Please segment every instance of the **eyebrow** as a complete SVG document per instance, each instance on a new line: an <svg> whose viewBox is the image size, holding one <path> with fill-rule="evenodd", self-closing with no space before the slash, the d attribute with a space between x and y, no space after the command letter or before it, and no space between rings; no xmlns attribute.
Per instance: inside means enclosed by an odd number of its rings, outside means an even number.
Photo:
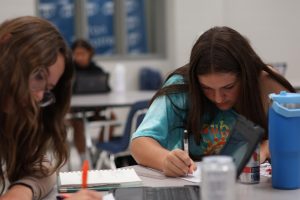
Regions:
<svg viewBox="0 0 300 200"><path fill-rule="evenodd" d="M234 81L226 85L221 87L221 88L225 88L233 85L239 81L237 80ZM212 88L208 86L200 82L200 85L203 87Z"/></svg>

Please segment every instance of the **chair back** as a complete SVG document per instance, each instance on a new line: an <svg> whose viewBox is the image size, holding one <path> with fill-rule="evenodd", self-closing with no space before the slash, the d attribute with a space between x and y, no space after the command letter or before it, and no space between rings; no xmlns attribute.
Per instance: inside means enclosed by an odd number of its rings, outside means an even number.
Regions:
<svg viewBox="0 0 300 200"><path fill-rule="evenodd" d="M157 90L161 87L162 83L162 78L161 74L158 70L148 67L144 67L146 68L142 68L139 73L139 89L142 90Z"/></svg>
<svg viewBox="0 0 300 200"><path fill-rule="evenodd" d="M124 151L128 149L128 148L132 133L135 131L142 121L148 109L149 103L151 101L147 100L140 100L142 101L138 101L132 105L128 114L124 130L122 138L120 142L120 147L119 145L120 151Z"/></svg>
<svg viewBox="0 0 300 200"><path fill-rule="evenodd" d="M109 79L110 75L107 73L97 73L77 72L76 75L76 80L73 86L73 94L97 94L106 93L110 92Z"/></svg>

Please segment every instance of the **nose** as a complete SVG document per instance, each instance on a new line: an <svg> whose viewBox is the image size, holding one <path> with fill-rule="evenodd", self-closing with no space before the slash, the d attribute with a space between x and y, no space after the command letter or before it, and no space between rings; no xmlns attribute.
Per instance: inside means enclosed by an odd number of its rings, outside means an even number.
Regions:
<svg viewBox="0 0 300 200"><path fill-rule="evenodd" d="M33 93L35 94L33 94L36 101L38 102L42 101L42 100L44 96L44 91L43 90L41 91L37 91Z"/></svg>
<svg viewBox="0 0 300 200"><path fill-rule="evenodd" d="M215 103L222 103L223 101L223 94L219 91L215 91L214 98Z"/></svg>

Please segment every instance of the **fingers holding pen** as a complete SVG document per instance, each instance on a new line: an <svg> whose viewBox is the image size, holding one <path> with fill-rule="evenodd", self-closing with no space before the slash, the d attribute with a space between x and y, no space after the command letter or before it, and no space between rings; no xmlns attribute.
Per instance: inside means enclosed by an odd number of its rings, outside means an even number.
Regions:
<svg viewBox="0 0 300 200"><path fill-rule="evenodd" d="M188 172L184 175L191 174L195 171L197 170L197 166L193 160L191 159L186 151L184 151L182 157L180 157L188 167ZM182 154L181 151L180 153Z"/></svg>
<svg viewBox="0 0 300 200"><path fill-rule="evenodd" d="M179 176L184 176L189 173L192 173L195 168L195 164L194 163L190 158L187 153L182 150L178 149L176 149L174 150L169 152L164 161L163 171L165 175L170 176L176 177Z"/></svg>
<svg viewBox="0 0 300 200"><path fill-rule="evenodd" d="M197 170L197 166L193 160L191 158L191 164L189 168L189 172L187 173L191 174L195 171Z"/></svg>

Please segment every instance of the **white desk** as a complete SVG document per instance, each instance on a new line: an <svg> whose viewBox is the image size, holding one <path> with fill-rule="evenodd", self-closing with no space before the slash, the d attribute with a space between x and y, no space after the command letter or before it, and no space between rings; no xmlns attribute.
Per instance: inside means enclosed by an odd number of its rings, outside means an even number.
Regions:
<svg viewBox="0 0 300 200"><path fill-rule="evenodd" d="M299 199L300 195L300 189L294 190L281 190L273 189L271 185L271 178L261 176L261 180L259 184L245 184L237 183L236 188L236 200L288 200ZM177 178L172 178L166 177L160 173L138 165L132 166L143 181L143 186L158 187L170 186L174 186L193 185L194 183ZM56 188L52 189L54 190L43 200L50 200L54 199L57 192Z"/></svg>
<svg viewBox="0 0 300 200"><path fill-rule="evenodd" d="M138 101L143 100L150 100L156 91L126 91L124 92L113 92L100 94L86 95L73 95L71 99L71 110L73 115L82 117L85 123L85 130L89 129L87 127L88 124L92 124L87 122L87 118L86 113L89 111L94 111L97 109L101 109L121 107L128 107ZM119 124L121 123L118 121L115 122L111 121L98 121L98 123L93 123L93 125L98 127L105 126L104 133L104 141L109 141L109 125L113 125L114 123ZM85 131L86 145L88 150L92 153L92 142L91 135L86 131Z"/></svg>
<svg viewBox="0 0 300 200"><path fill-rule="evenodd" d="M155 91L127 91L119 93L117 92L112 92L103 94L87 95L73 95L71 99L71 105L72 109L78 109L85 110L102 107L116 107L129 106L133 104L135 102L141 100L145 100L149 99L150 100L155 93Z"/></svg>
<svg viewBox="0 0 300 200"><path fill-rule="evenodd" d="M273 189L271 183L271 178L266 177L261 175L261 180L259 184L248 184L236 183L236 200L286 200L299 199L300 195L300 189L294 190L283 190ZM172 178L166 177L160 173L138 165L134 167L137 173L143 181L144 185L154 187L172 186L193 185L196 183L194 183L177 178Z"/></svg>

